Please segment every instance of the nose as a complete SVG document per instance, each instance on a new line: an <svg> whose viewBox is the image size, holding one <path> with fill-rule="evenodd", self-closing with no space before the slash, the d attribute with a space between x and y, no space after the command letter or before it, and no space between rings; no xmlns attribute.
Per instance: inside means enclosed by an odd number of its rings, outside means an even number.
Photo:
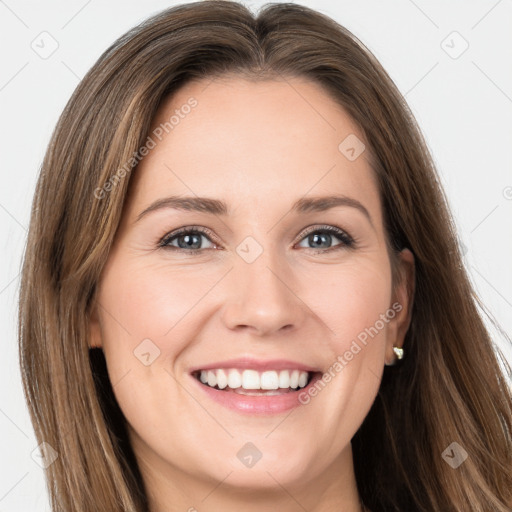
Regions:
<svg viewBox="0 0 512 512"><path fill-rule="evenodd" d="M248 263L241 258L237 258L225 285L225 292L226 301L223 308L222 318L225 325L232 330L249 330L253 335L261 337L292 330L297 329L304 320L306 306L294 291L294 280L292 274L283 262L279 263L276 258L264 251L254 262Z"/></svg>

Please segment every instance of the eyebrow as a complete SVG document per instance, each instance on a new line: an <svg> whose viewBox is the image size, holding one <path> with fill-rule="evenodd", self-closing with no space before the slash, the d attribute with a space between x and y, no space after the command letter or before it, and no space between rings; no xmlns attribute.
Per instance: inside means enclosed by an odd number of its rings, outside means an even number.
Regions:
<svg viewBox="0 0 512 512"><path fill-rule="evenodd" d="M163 209L173 209L184 211L199 212L223 216L227 216L229 212L227 204L223 201L213 198L193 196L170 196L156 201L140 213L135 221L136 222L151 212ZM291 212L302 214L313 212L320 212L328 210L332 208L342 206L351 207L356 209L363 213L373 227L373 223L370 214L363 204L357 200L343 195L330 195L328 196L322 196L302 198L296 201L291 208Z"/></svg>

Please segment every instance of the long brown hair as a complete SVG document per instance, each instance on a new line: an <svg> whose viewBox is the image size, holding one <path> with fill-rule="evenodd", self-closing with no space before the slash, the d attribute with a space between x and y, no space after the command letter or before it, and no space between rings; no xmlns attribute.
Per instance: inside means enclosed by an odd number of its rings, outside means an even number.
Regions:
<svg viewBox="0 0 512 512"><path fill-rule="evenodd" d="M146 143L153 117L162 101L188 81L235 73L252 80L297 76L313 80L345 108L365 134L378 180L389 246L396 252L407 246L414 254L416 266L415 295L411 324L404 343L407 357L396 366L386 367L378 395L367 417L352 440L357 483L362 502L373 511L510 511L512 506L512 396L498 359L510 372L510 367L493 345L480 313L486 310L473 291L461 257L454 224L431 157L415 121L401 94L371 52L350 32L322 14L297 4L268 4L255 16L239 3L207 0L167 9L124 34L107 49L77 87L60 118L44 158L34 200L22 276L19 315L20 362L24 389L38 441L48 443L59 456L45 471L53 512L148 511L145 489L127 439L124 418L115 400L101 350L88 348L90 312L98 281L120 221L130 178L137 166L124 167ZM455 441L469 454L466 460L455 470L441 454Z"/></svg>

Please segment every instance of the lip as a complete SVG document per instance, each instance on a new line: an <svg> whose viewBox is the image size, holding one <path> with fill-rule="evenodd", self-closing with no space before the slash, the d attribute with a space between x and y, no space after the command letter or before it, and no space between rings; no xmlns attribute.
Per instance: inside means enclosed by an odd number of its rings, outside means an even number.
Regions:
<svg viewBox="0 0 512 512"><path fill-rule="evenodd" d="M321 368L315 368L296 361L282 359L266 360L260 360L250 357L242 357L242 358L220 361L194 367L189 370L190 374L192 374L200 370L223 369L237 368L238 369L248 369L260 371L271 370L293 370L295 369L312 373L321 371Z"/></svg>
<svg viewBox="0 0 512 512"><path fill-rule="evenodd" d="M204 384L192 374L190 376L197 386L199 386L207 396L215 402L227 408L243 414L254 415L271 415L285 412L304 404L298 400L302 393L308 393L310 388L322 377L322 373L316 370L312 375L309 383L305 387L281 395L267 396L253 396L241 395L234 392L228 392L210 387ZM243 368L254 369L261 369L261 365L256 368L246 366ZM218 366L211 366L211 368L218 368Z"/></svg>

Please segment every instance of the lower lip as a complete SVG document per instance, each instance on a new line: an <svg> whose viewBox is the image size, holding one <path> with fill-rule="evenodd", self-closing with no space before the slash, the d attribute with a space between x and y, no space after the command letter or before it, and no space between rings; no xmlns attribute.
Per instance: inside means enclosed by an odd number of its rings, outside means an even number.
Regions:
<svg viewBox="0 0 512 512"><path fill-rule="evenodd" d="M322 377L320 372L314 374L306 387L298 389L295 391L284 393L281 395L265 396L251 396L243 395L233 392L227 392L213 388L202 383L192 375L190 376L197 384L211 399L224 406L238 412L249 414L263 414L267 415L281 413L295 408L303 404L299 400L299 396L303 396L308 393L310 387L314 385L316 381Z"/></svg>

